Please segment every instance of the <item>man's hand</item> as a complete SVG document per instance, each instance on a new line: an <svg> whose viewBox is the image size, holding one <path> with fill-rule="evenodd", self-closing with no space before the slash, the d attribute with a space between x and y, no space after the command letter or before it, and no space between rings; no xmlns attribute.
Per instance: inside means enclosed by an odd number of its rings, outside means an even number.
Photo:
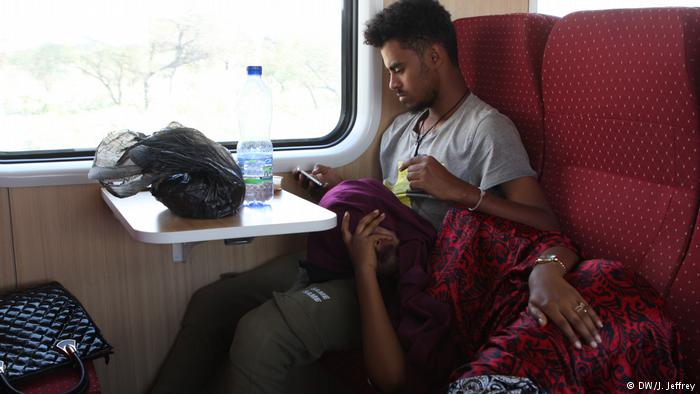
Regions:
<svg viewBox="0 0 700 394"><path fill-rule="evenodd" d="M297 170L293 171L293 176L300 186L305 189L314 197L320 199L320 197L333 187L343 181L343 180L334 169L320 164L316 164L310 174L316 177L324 186L320 187L313 182L309 181L309 179Z"/></svg>
<svg viewBox="0 0 700 394"><path fill-rule="evenodd" d="M528 313L536 318L543 328L549 319L560 328L575 347L581 349L582 345L578 337L580 335L591 346L596 348L602 341L597 328L602 328L602 322L592 307L585 302L579 292L568 283L561 275L557 266L550 264L535 267L529 277L530 296L528 306Z"/></svg>
<svg viewBox="0 0 700 394"><path fill-rule="evenodd" d="M446 201L460 202L465 192L465 188L470 186L476 190L476 187L472 186L461 180L452 174L440 163L433 156L418 156L405 161L399 169L401 171L408 169L407 178L412 190L422 190L438 199ZM478 190L474 193L478 198Z"/></svg>
<svg viewBox="0 0 700 394"><path fill-rule="evenodd" d="M346 212L343 217L341 226L341 230L344 242L348 250L356 272L370 273L375 274L378 267L377 250L381 249L383 243L392 244L394 240L391 235L381 232L376 231L380 224L385 218L385 214L380 214L377 209L361 218L353 234L349 229L350 215Z"/></svg>
<svg viewBox="0 0 700 394"><path fill-rule="evenodd" d="M343 181L342 177L332 168L324 165L316 164L312 170L311 174L315 176L323 183L326 190L329 190L337 185Z"/></svg>

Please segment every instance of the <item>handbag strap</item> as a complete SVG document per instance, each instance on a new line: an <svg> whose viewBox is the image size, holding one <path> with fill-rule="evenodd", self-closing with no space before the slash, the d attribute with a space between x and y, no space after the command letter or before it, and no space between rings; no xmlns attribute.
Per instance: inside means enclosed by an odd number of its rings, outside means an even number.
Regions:
<svg viewBox="0 0 700 394"><path fill-rule="evenodd" d="M5 372L5 367L4 363L1 359L0 362L0 388L3 388L5 392L13 394L21 394L23 393L17 390L11 385L7 379Z"/></svg>
<svg viewBox="0 0 700 394"><path fill-rule="evenodd" d="M81 394L85 392L89 384L88 376L85 372L85 368L83 363L79 356L75 340L70 339L60 341L53 346L68 356L80 370L80 378L78 383L71 389L65 392L65 394ZM8 380L5 373L5 367L4 362L0 360L0 387L10 394L24 394L12 386Z"/></svg>

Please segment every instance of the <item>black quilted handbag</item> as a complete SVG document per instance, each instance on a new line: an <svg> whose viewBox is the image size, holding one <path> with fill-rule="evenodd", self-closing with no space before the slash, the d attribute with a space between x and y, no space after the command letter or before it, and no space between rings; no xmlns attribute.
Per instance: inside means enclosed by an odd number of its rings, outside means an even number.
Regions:
<svg viewBox="0 0 700 394"><path fill-rule="evenodd" d="M113 349L106 341L80 302L61 285L57 281L23 290L11 292L0 296L0 392L22 393L10 385L63 366L73 365L80 370L80 380L68 393L83 393L88 387L88 377L82 361L103 357L107 360Z"/></svg>

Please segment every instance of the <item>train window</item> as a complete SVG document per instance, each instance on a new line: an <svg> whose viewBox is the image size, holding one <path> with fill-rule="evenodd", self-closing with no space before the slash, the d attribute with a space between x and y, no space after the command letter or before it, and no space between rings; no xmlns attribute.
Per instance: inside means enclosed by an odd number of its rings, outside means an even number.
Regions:
<svg viewBox="0 0 700 394"><path fill-rule="evenodd" d="M530 10L533 12L557 16L563 16L572 12L584 10L595 10L608 9L631 8L662 7L696 7L700 6L700 0L590 0L583 2L564 0L530 0Z"/></svg>
<svg viewBox="0 0 700 394"><path fill-rule="evenodd" d="M277 150L333 145L342 139L352 125L355 115L357 29L356 0L268 0L246 1L210 0L65 0L0 0L0 126L4 135L12 135L0 141L0 160L8 162L92 156L95 147L109 131L127 128L149 134L173 121L199 129L211 138L233 147L238 137L238 104L248 65L263 65L263 77L272 92L274 103L272 137Z"/></svg>

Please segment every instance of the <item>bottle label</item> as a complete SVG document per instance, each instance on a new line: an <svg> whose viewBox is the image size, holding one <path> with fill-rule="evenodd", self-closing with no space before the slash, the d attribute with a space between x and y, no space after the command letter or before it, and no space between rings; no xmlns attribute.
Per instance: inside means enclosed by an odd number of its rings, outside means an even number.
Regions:
<svg viewBox="0 0 700 394"><path fill-rule="evenodd" d="M272 162L272 157L268 155L264 157L245 157L239 159L239 165L241 168L244 178L244 183L253 185L272 182L273 169Z"/></svg>
<svg viewBox="0 0 700 394"><path fill-rule="evenodd" d="M245 206L266 205L273 198L274 190L272 176L272 153L262 153L258 152L254 153L243 152L238 155L239 168L241 168L246 188L245 195Z"/></svg>
<svg viewBox="0 0 700 394"><path fill-rule="evenodd" d="M268 183L272 181L272 177L244 177L244 183L247 185L256 185L261 184Z"/></svg>

